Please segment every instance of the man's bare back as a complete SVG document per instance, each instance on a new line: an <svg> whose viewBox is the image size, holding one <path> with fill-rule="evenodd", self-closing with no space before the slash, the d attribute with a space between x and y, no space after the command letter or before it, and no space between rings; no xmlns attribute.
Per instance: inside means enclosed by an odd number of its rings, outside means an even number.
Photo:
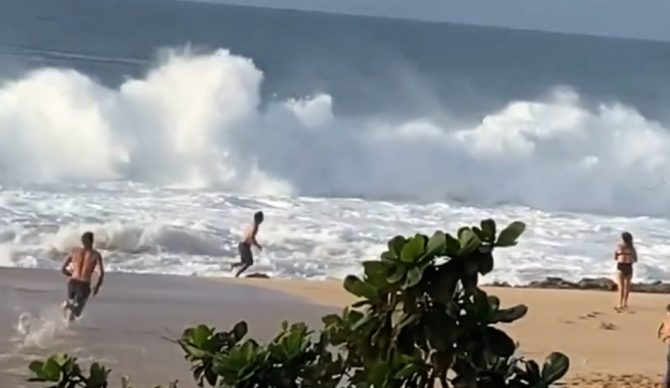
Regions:
<svg viewBox="0 0 670 388"><path fill-rule="evenodd" d="M73 249L63 264L62 273L69 277L67 288L67 299L64 307L72 313L68 315L70 320L80 316L87 301L91 293L91 284L92 276L97 268L99 272L95 288L93 290L93 295L97 295L103 282L104 276L104 268L101 254L93 248L93 233L87 232L82 235L82 241L83 247Z"/></svg>
<svg viewBox="0 0 670 388"><path fill-rule="evenodd" d="M101 256L99 252L95 250L87 250L83 248L76 248L71 251L70 257L71 279L79 280L87 283L91 283L92 276L98 264L101 260Z"/></svg>

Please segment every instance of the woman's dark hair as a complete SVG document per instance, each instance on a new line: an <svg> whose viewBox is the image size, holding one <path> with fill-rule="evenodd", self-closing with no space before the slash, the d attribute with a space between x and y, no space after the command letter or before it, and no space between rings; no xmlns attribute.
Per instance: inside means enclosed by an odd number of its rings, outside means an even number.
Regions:
<svg viewBox="0 0 670 388"><path fill-rule="evenodd" d="M623 241L627 246L632 247L633 247L633 237L631 233L627 232L623 232L621 235L621 237Z"/></svg>
<svg viewBox="0 0 670 388"><path fill-rule="evenodd" d="M264 215L262 211L259 211L254 214L254 221L257 223L261 223L264 219Z"/></svg>

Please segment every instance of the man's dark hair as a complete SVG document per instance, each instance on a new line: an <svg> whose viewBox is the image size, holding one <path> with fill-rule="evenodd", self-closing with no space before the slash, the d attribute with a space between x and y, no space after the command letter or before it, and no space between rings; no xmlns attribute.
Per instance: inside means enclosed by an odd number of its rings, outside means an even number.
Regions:
<svg viewBox="0 0 670 388"><path fill-rule="evenodd" d="M92 232L88 231L84 233L83 233L81 237L81 240L85 247L92 247L94 240L94 235Z"/></svg>
<svg viewBox="0 0 670 388"><path fill-rule="evenodd" d="M622 239L627 246L632 247L633 245L633 237L631 233L627 232L623 232L621 235Z"/></svg>
<svg viewBox="0 0 670 388"><path fill-rule="evenodd" d="M670 312L670 305L669 303L666 307L666 311L669 312Z"/></svg>
<svg viewBox="0 0 670 388"><path fill-rule="evenodd" d="M254 219L255 223L259 223L263 222L264 218L264 215L262 211L259 211L254 214Z"/></svg>

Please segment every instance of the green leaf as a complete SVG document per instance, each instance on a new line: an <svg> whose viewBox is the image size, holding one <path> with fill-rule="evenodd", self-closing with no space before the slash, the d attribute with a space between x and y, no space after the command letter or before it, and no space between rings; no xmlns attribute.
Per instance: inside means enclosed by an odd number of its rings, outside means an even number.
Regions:
<svg viewBox="0 0 670 388"><path fill-rule="evenodd" d="M352 325L356 323L361 320L364 316L364 314L358 311L352 310L347 312L346 317L346 321L351 325Z"/></svg>
<svg viewBox="0 0 670 388"><path fill-rule="evenodd" d="M344 287L347 291L356 296L365 298L369 300L376 300L378 297L377 290L371 285L363 281L354 275L350 275L345 278L344 283Z"/></svg>
<svg viewBox="0 0 670 388"><path fill-rule="evenodd" d="M491 219L485 219L487 220L482 220L480 224L483 234L486 238L481 240L485 241L493 243L495 241L496 233L496 226L495 222Z"/></svg>
<svg viewBox="0 0 670 388"><path fill-rule="evenodd" d="M472 227L472 230L476 236L481 240L479 241L484 241L486 240L486 236L481 229L475 226L476 227Z"/></svg>
<svg viewBox="0 0 670 388"><path fill-rule="evenodd" d="M391 257L398 259L401 257L401 253L403 248L407 241L403 236L398 235L389 240L387 244L389 249L389 253Z"/></svg>
<svg viewBox="0 0 670 388"><path fill-rule="evenodd" d="M366 305L370 305L371 303L370 301L366 300L361 300L356 302L351 305L352 308L358 308Z"/></svg>
<svg viewBox="0 0 670 388"><path fill-rule="evenodd" d="M426 247L426 255L438 255L442 253L446 248L447 241L445 233L441 231L436 231L433 235L429 240Z"/></svg>
<svg viewBox="0 0 670 388"><path fill-rule="evenodd" d="M441 266L437 272L436 278L432 281L430 290L432 298L439 303L445 304L451 301L457 285L458 279L458 275L456 272L450 271L450 266Z"/></svg>
<svg viewBox="0 0 670 388"><path fill-rule="evenodd" d="M494 315L491 323L496 323L501 322L506 323L510 323L519 319L525 316L528 311L528 307L522 304L506 309L502 309L497 311Z"/></svg>
<svg viewBox="0 0 670 388"><path fill-rule="evenodd" d="M489 307L491 312L497 312L499 309L500 304L500 300L498 297L494 296L488 296L487 298Z"/></svg>
<svg viewBox="0 0 670 388"><path fill-rule="evenodd" d="M322 322L323 322L325 326L332 326L340 324L342 321L341 317L335 314L330 314L322 317Z"/></svg>
<svg viewBox="0 0 670 388"><path fill-rule="evenodd" d="M530 376L529 375L529 380L533 381L537 381L541 380L541 375L540 371L539 366L534 360L529 360L525 362L527 372Z"/></svg>
<svg viewBox="0 0 670 388"><path fill-rule="evenodd" d="M367 324L374 319L374 316L370 315L365 315L360 318L352 323L351 330L356 331Z"/></svg>
<svg viewBox="0 0 670 388"><path fill-rule="evenodd" d="M56 360L56 357L50 357L43 366L41 370L41 378L45 379L46 381L50 381L54 382L59 381L61 373L60 366Z"/></svg>
<svg viewBox="0 0 670 388"><path fill-rule="evenodd" d="M44 365L44 362L40 361L34 361L29 364L29 369L37 375L39 375L41 372Z"/></svg>
<svg viewBox="0 0 670 388"><path fill-rule="evenodd" d="M411 376L420 371L421 369L418 365L414 364L407 364L394 375L394 379L402 380L406 380L407 379Z"/></svg>
<svg viewBox="0 0 670 388"><path fill-rule="evenodd" d="M210 353L185 341L181 340L183 341L179 341L179 344L187 355L193 358L198 359L203 359L209 357Z"/></svg>
<svg viewBox="0 0 670 388"><path fill-rule="evenodd" d="M423 273L423 268L419 267L412 267L407 273L407 280L405 284L405 288L410 288L415 286L421 281Z"/></svg>
<svg viewBox="0 0 670 388"><path fill-rule="evenodd" d="M507 247L516 245L518 239L524 231L526 226L523 222L515 221L506 227L499 235L495 245L499 247Z"/></svg>
<svg viewBox="0 0 670 388"><path fill-rule="evenodd" d="M557 381L563 377L567 372L569 368L570 364L569 358L564 354L557 352L552 352L547 358L544 363L542 370L542 379L545 384L549 385Z"/></svg>
<svg viewBox="0 0 670 388"><path fill-rule="evenodd" d="M109 371L105 368L101 366L97 363L93 363L90 367L90 375L88 379L88 383L87 387L94 388L102 388L106 386Z"/></svg>
<svg viewBox="0 0 670 388"><path fill-rule="evenodd" d="M214 330L204 325L198 325L190 334L189 342L195 346L203 349L206 345L210 336L211 336Z"/></svg>
<svg viewBox="0 0 670 388"><path fill-rule="evenodd" d="M457 330L456 323L453 318L449 316L442 310L440 311L433 311L424 315L424 319L422 321L425 330L426 338L434 349L441 352L446 352L452 350L457 334Z"/></svg>
<svg viewBox="0 0 670 388"><path fill-rule="evenodd" d="M483 291L479 289L474 291L473 300L473 308L472 312L477 322L487 323L490 313L490 307L488 295Z"/></svg>
<svg viewBox="0 0 670 388"><path fill-rule="evenodd" d="M493 327L487 327L485 330L485 339L489 349L492 354L499 357L510 357L514 353L515 349L515 344L513 340L504 332L500 330Z"/></svg>
<svg viewBox="0 0 670 388"><path fill-rule="evenodd" d="M367 261L363 263L364 269L367 281L377 287L384 287L387 283L387 276L389 271L390 265L384 262L380 261Z"/></svg>
<svg viewBox="0 0 670 388"><path fill-rule="evenodd" d="M402 262L409 263L414 263L418 261L424 253L425 251L426 242L427 238L422 235L416 235L405 244L401 252L400 258Z"/></svg>
<svg viewBox="0 0 670 388"><path fill-rule="evenodd" d="M465 228L460 231L459 236L459 242L461 247L458 253L461 256L466 256L471 254L477 250L481 244L481 240L477 236L470 228Z"/></svg>
<svg viewBox="0 0 670 388"><path fill-rule="evenodd" d="M489 273L493 270L494 266L494 261L492 253L481 253L478 259L478 265L477 270L480 274L485 275Z"/></svg>
<svg viewBox="0 0 670 388"><path fill-rule="evenodd" d="M232 334L235 340L235 342L239 342L247 333L248 331L248 327L246 322L244 321L240 321L234 326L232 330Z"/></svg>
<svg viewBox="0 0 670 388"><path fill-rule="evenodd" d="M407 267L401 264L398 265L394 267L393 267L391 272L386 281L390 284L394 284L400 282L405 276L407 272Z"/></svg>
<svg viewBox="0 0 670 388"><path fill-rule="evenodd" d="M453 364L455 360L455 355L453 351L439 351L441 352L436 352L431 355L431 361L435 369L439 371L447 371Z"/></svg>
<svg viewBox="0 0 670 388"><path fill-rule="evenodd" d="M388 363L382 360L376 360L371 366L368 378L368 382L372 384L375 388L380 387L384 387L386 386L385 382L390 372L390 367Z"/></svg>
<svg viewBox="0 0 670 388"><path fill-rule="evenodd" d="M403 310L402 306L402 302L398 304L398 305L391 315L391 326L392 328L396 328L402 321L408 317L408 314Z"/></svg>
<svg viewBox="0 0 670 388"><path fill-rule="evenodd" d="M446 234L445 237L446 241L445 250L445 254L448 256L453 257L457 255L460 250L461 246L459 240L449 234Z"/></svg>
<svg viewBox="0 0 670 388"><path fill-rule="evenodd" d="M394 265L399 262L399 259L395 254L388 251L384 251L380 256L382 262L392 265Z"/></svg>

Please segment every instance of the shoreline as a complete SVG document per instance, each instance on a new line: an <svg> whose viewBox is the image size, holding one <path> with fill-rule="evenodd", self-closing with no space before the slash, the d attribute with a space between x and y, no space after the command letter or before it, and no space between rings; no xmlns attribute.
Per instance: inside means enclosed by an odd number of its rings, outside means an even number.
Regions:
<svg viewBox="0 0 670 388"><path fill-rule="evenodd" d="M64 331L35 333L47 337L43 347L20 347L22 338L15 329L20 312L39 314L47 307L57 306L63 298L65 278L56 271L0 268L0 291L3 295L0 313L0 387L21 387L30 358L65 351L73 353L87 363L95 358L113 369L114 383L124 374L129 375L136 386L152 386L177 378L181 381L180 387L194 387L187 364L177 347L162 338L167 334L173 338L189 325L204 323L224 330L239 320L248 321L251 336L261 341L269 340L278 332L282 320L307 322L314 329L321 327L321 316L336 313L357 299L345 291L340 280L307 280L206 278L190 276L156 275L109 273L99 297L91 299L82 321ZM551 351L562 351L570 357L571 365L565 387L652 387L664 370L667 347L655 338L656 327L663 316L668 299L665 295L636 293L631 296L631 310L620 314L613 310L616 293L596 290L537 289L521 287L501 287L483 286L484 291L499 297L504 307L523 303L529 307L529 314L519 321L501 326L520 346L520 354L541 362Z"/></svg>

